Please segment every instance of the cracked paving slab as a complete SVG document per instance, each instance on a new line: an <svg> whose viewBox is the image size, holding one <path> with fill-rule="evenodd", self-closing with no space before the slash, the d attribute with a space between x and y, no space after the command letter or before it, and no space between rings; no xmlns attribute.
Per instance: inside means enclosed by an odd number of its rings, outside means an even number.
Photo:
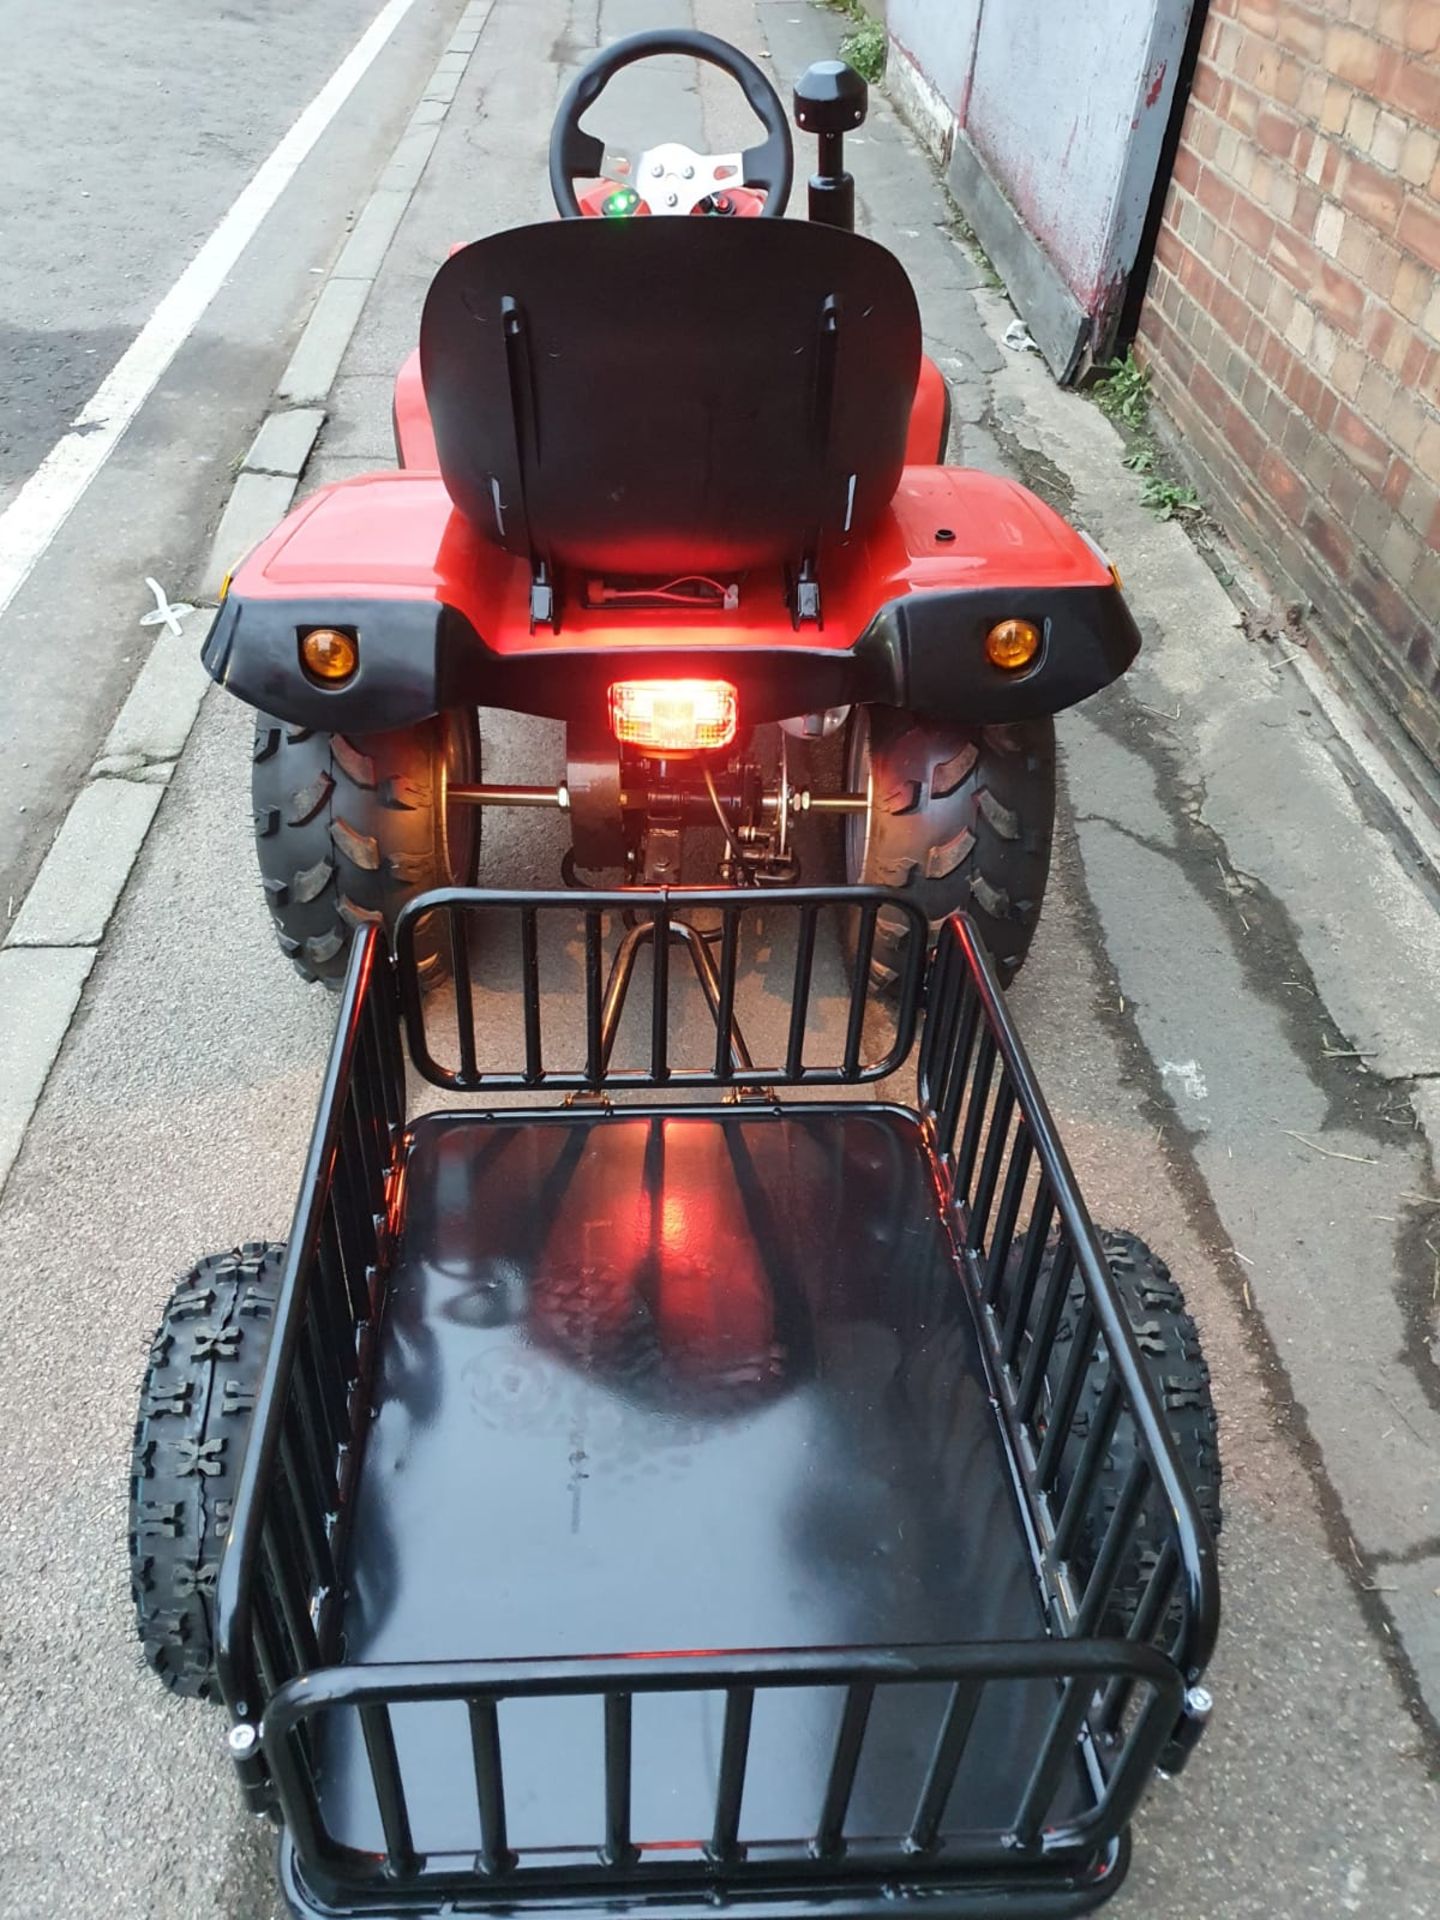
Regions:
<svg viewBox="0 0 1440 1920"><path fill-rule="evenodd" d="M1014 436L1024 476L1043 493L1053 490L1024 458L1028 448L1061 477L1061 500L1117 558L1147 643L1125 686L1180 749L1187 775L1201 790L1203 814L1230 851L1231 865L1256 875L1290 905L1295 940L1336 1023L1373 1060L1373 1071L1395 1080L1440 1073L1440 925L1433 885L1419 881L1389 833L1366 810L1362 788L1333 750L1333 734L1299 677L1285 671L1281 654L1245 637L1236 605L1181 527L1157 520L1140 502L1138 486L1118 468L1119 437L1099 411L1055 390L1031 356L1011 356L994 379L997 408ZM995 326L1008 307L983 293Z"/></svg>
<svg viewBox="0 0 1440 1920"><path fill-rule="evenodd" d="M1119 564L1146 641L1140 660L1119 686L1061 720L1060 735L1085 876L1126 1007L1160 1075L1246 1287L1260 1310L1343 1520L1342 1541L1366 1590L1384 1598L1382 1563L1432 1544L1440 1524L1440 1395L1433 1288L1440 1213L1432 1203L1434 1102L1423 1096L1440 1056L1440 923L1433 894L1371 811L1303 682L1242 632L1237 608L1182 528L1155 520L1121 466L1119 437L1094 407L1057 391L1031 356L1009 357L993 380L989 425L1021 476L1099 538ZM1432 1714L1440 1712L1440 1657L1414 1597L1390 1618ZM1010 309L984 290L975 297L997 331Z"/></svg>
<svg viewBox="0 0 1440 1920"><path fill-rule="evenodd" d="M1396 1230L1424 1168L1424 1152L1397 1133L1393 1147L1362 1108L1336 1112L1328 1093L1296 1058L1286 1009L1260 998L1238 964L1220 908L1177 874L1173 854L1144 846L1110 821L1082 814L1077 827L1085 875L1128 1006L1171 1099L1302 1407L1306 1409L1362 1555L1401 1553L1434 1534L1440 1514L1440 1417L1416 1363L1406 1364L1409 1330L1391 1271Z"/></svg>

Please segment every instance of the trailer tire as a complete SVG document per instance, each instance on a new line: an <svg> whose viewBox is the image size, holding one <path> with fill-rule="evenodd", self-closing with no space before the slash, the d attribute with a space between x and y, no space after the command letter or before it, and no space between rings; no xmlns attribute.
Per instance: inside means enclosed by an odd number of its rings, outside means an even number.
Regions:
<svg viewBox="0 0 1440 1920"><path fill-rule="evenodd" d="M1050 718L1002 726L977 727L930 722L894 708L857 706L852 712L846 751L846 790L870 793L868 810L846 818L845 857L847 882L907 890L928 917L931 939L951 912L963 909L977 924L1004 986L1010 984L1024 962L1038 922L1049 871L1056 802L1055 726ZM880 912L870 966L873 986L892 991L903 972L910 931L902 916Z"/></svg>
<svg viewBox="0 0 1440 1920"><path fill-rule="evenodd" d="M1110 1272L1202 1516L1212 1535L1218 1537L1222 1523L1218 1422L1198 1329L1166 1264L1137 1235L1102 1230L1100 1238ZM1154 1570L1166 1537L1161 1512L1152 1492L1137 1523L1134 1549L1122 1564L1099 1632L1123 1637ZM1130 1422L1122 1420L1113 1438L1076 1543L1082 1577L1092 1567L1135 1457L1135 1436ZM1058 1490L1060 1499L1106 1386L1109 1365L1092 1366L1078 1403ZM1075 1277L1057 1329L1051 1386L1058 1382L1083 1303L1084 1283ZM1160 1625L1172 1633L1179 1624L1180 1608L1176 1601Z"/></svg>
<svg viewBox="0 0 1440 1920"><path fill-rule="evenodd" d="M219 1565L250 1430L250 1420L270 1344L285 1253L284 1244L256 1242L200 1260L175 1287L150 1350L133 1439L128 1530L132 1596L145 1659L164 1685L177 1696L215 1698L215 1599Z"/></svg>
<svg viewBox="0 0 1440 1920"><path fill-rule="evenodd" d="M329 734L257 714L252 773L255 836L262 883L281 948L304 979L336 986L344 979L353 930L367 921L391 926L406 900L429 887L473 884L479 863L479 809L445 805L448 781L478 782L481 753L476 715L468 709L446 711L411 728L366 735ZM444 971L438 945L426 946L423 926L417 950L424 978Z"/></svg>

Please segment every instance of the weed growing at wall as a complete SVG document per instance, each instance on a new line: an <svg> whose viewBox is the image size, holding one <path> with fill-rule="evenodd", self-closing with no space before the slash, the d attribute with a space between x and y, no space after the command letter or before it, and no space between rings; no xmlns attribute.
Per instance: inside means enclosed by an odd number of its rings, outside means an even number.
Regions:
<svg viewBox="0 0 1440 1920"><path fill-rule="evenodd" d="M860 0L826 0L832 10L842 14L854 23L853 29L841 42L840 57L853 67L869 84L878 84L883 77L888 49L888 38L884 25L872 18Z"/></svg>
<svg viewBox="0 0 1440 1920"><path fill-rule="evenodd" d="M1123 464L1141 478L1141 502L1163 520L1204 516L1204 507L1193 486L1173 477L1166 470L1149 425L1150 384L1148 371L1128 352L1123 360L1113 360L1089 391L1099 408L1118 425L1130 449Z"/></svg>

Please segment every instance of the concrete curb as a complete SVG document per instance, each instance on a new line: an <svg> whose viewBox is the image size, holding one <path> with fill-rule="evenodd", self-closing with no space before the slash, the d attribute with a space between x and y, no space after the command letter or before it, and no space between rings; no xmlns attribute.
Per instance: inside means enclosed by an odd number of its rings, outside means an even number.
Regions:
<svg viewBox="0 0 1440 1920"><path fill-rule="evenodd" d="M93 781L79 791L7 936L6 949L98 946L160 802L164 788L148 782L106 777Z"/></svg>
<svg viewBox="0 0 1440 1920"><path fill-rule="evenodd" d="M367 279L346 280L332 277L324 286L277 389L278 399L295 405L313 406L327 396L373 284Z"/></svg>
<svg viewBox="0 0 1440 1920"><path fill-rule="evenodd" d="M0 1192L22 1145L28 1125L73 1017L96 956L95 948L8 948L0 951Z"/></svg>
<svg viewBox="0 0 1440 1920"><path fill-rule="evenodd" d="M200 627L162 632L114 721L84 786L77 793L0 949L0 1196L78 1005L109 922L148 833L209 684L198 657L211 616Z"/></svg>
<svg viewBox="0 0 1440 1920"><path fill-rule="evenodd" d="M123 893L210 683L198 657L213 614L206 613L204 628L161 632L0 946L0 1197L78 1006L113 913ZM198 597L212 602L237 560L284 518L325 421L325 401L395 233L413 196L495 0L471 0L320 293L276 391L274 402L245 457L215 533Z"/></svg>

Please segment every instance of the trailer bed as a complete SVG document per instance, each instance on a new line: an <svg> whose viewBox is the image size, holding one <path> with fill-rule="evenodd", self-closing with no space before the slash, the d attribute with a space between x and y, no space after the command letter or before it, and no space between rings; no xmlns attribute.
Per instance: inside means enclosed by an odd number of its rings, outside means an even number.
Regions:
<svg viewBox="0 0 1440 1920"><path fill-rule="evenodd" d="M374 1420L359 1481L343 1632L347 1660L362 1664L624 1652L1014 1640L1044 1633L1038 1594L969 1305L916 1120L901 1109L842 1106L540 1117L434 1114L415 1124L406 1164L404 1224L377 1355ZM532 1742L518 1723L507 1764L513 1844L540 1848L573 1834L599 1776L584 1702L548 1701L531 1704ZM665 1765L636 1765L635 1835L707 1831L724 1701L705 1693L653 1700L634 1737L663 1745ZM773 1723L755 1743L741 1837L788 1834L816 1815L834 1742L838 1700L818 1690L769 1703ZM402 1767L423 1769L421 1849L478 1849L464 1714L434 1704L395 1714ZM851 1830L889 1832L915 1798L948 1689L933 1685L890 1696L871 1727ZM1050 1684L998 1689L956 1786L969 1822L1002 1822L1021 1794L1055 1698ZM338 1721L322 1806L335 1837L364 1850L383 1844L357 1725Z"/></svg>

